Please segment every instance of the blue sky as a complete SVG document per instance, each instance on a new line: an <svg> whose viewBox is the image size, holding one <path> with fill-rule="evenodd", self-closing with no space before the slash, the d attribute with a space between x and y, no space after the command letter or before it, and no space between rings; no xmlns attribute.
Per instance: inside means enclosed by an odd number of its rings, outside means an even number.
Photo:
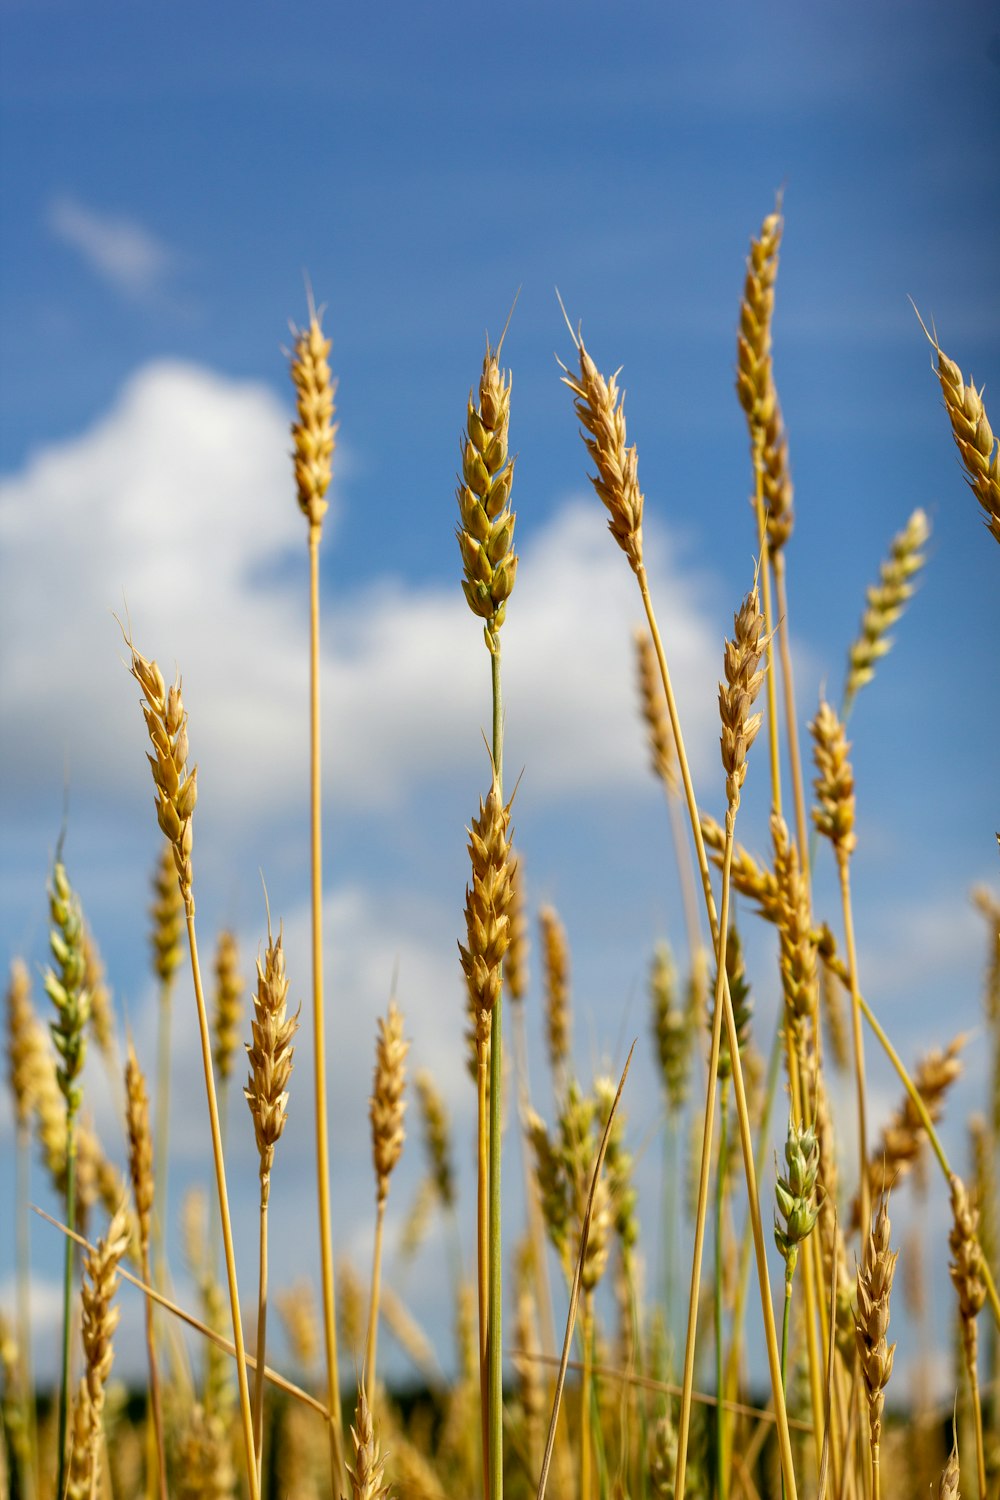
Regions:
<svg viewBox="0 0 1000 1500"><path fill-rule="evenodd" d="M138 710L110 613L126 595L141 649L183 669L202 790L197 833L201 942L230 920L251 959L263 930L258 868L286 925L292 989L307 990L303 533L287 475L287 323L305 318L305 273L328 312L341 426L323 572L335 1165L347 1218L362 1226L370 1199L363 1113L372 1034L397 958L418 1061L444 1073L457 1125L468 1128L473 1102L459 1073L462 986L454 952L466 875L462 830L484 785L488 676L478 628L460 600L453 529L456 441L488 328L496 337L520 286L508 340L521 572L505 630L509 765L525 766L515 817L532 899L557 902L573 943L578 1063L585 1072L646 1028L643 981L653 940L667 933L683 951L676 890L635 717L629 635L639 600L589 491L583 450L553 355L570 353L555 286L603 368L624 367L630 437L638 443L653 576L705 805L721 807L714 701L723 638L753 567L746 432L733 392L734 335L747 243L783 186L787 221L775 320L775 369L790 435L798 520L789 552L790 614L804 720L823 680L838 693L846 650L888 541L920 504L935 526L927 573L890 655L854 710L860 845L854 864L863 983L907 1056L977 1023L984 936L966 896L974 881L997 882L997 555L962 480L910 296L936 323L945 349L992 394L999 366L1000 28L988 5L538 5L398 7L74 4L2 5L0 536L1 927L4 956L44 957L44 883L70 778L68 862L140 1041L154 1034L143 942L147 876L156 848ZM178 1002L178 1183L198 1177L203 1153L192 1034ZM309 1214L306 1042L285 1149L289 1202ZM765 848L764 756L751 766L742 836ZM654 1075L642 1058L629 1104L639 1137L656 1122ZM759 1012L771 1016L775 986L768 936L755 934ZM984 1066L973 1059L956 1119L984 1100ZM418 1311L440 1331L446 1294L416 1288ZM898 1091L875 1059L876 1119ZM658 1187L651 1152L642 1181L651 1233ZM400 1214L418 1165L413 1149L390 1208ZM35 1231L40 1266L55 1266L46 1231ZM251 1137L233 1146L251 1183ZM834 919L832 882L820 875L819 900ZM368 1229L340 1237L362 1260ZM0 1289L13 1253L0 1242ZM251 1225L251 1189L236 1214Z"/></svg>

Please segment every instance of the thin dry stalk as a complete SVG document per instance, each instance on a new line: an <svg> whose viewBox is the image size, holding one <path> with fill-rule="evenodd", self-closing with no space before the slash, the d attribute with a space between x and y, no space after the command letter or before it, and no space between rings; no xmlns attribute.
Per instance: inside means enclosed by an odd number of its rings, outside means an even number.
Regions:
<svg viewBox="0 0 1000 1500"><path fill-rule="evenodd" d="M489 1449L489 1352L491 1241L491 1106L492 1102L491 1045L494 1014L500 1000L503 959L509 945L512 862L509 853L509 805L503 805L496 764L492 763L492 786L485 802L480 799L479 816L470 823L468 850L472 865L472 884L466 890L466 945L458 944L461 963L466 982L470 1013L474 1016L478 1070L477 1107L477 1254L481 1391L484 1455Z"/></svg>
<svg viewBox="0 0 1000 1500"><path fill-rule="evenodd" d="M133 1044L129 1038L125 1077L129 1168L139 1232L140 1261L143 1280L152 1281L150 1266L150 1237L154 1198L153 1145L150 1131L148 1095L145 1078L140 1068ZM156 1448L157 1480L161 1500L167 1500L165 1447L159 1377L156 1357L153 1303L147 1299L144 1305L150 1400Z"/></svg>
<svg viewBox="0 0 1000 1500"><path fill-rule="evenodd" d="M141 705L154 754L148 756L156 790L155 803L160 828L171 843L179 887L184 903L197 1011L218 1196L220 1207L234 1341L237 1353L237 1374L249 1488L251 1500L260 1500L249 1388L246 1369L244 1341L210 1034L197 947L193 885L193 813L197 798L197 767L188 772L187 714L183 702L179 676L168 690L156 663L140 655L126 632L125 639L131 655L131 671L143 691Z"/></svg>
<svg viewBox="0 0 1000 1500"><path fill-rule="evenodd" d="M297 501L308 523L310 696L310 856L314 1090L317 1192L331 1462L333 1484L339 1488L346 1474L341 1427L342 1422L336 1335L336 1308L331 1219L322 924L322 823L319 624L319 548L332 473L332 457L337 429L333 422L335 387L327 360L332 342L324 337L319 319L310 302L309 329L298 331L289 369L296 392L297 415L292 427Z"/></svg>
<svg viewBox="0 0 1000 1500"><path fill-rule="evenodd" d="M553 1400L545 1451L539 1478L536 1500L544 1500L548 1475L551 1464L559 1413L586 1262L591 1226L602 1169L615 1117L629 1070L636 1043L632 1042L597 1152L591 1177L589 1193L582 1221L579 1251L570 1290L569 1307L562 1351Z"/></svg>
<svg viewBox="0 0 1000 1500"><path fill-rule="evenodd" d="M908 1090L884 1129L868 1160L866 1173L872 1200L904 1178L918 1160L926 1137L926 1123ZM934 1125L941 1119L948 1091L961 1074L963 1065L959 1055L968 1037L961 1033L944 1049L934 1048L918 1062L913 1075L913 1084L921 1099L924 1113Z"/></svg>
<svg viewBox="0 0 1000 1500"><path fill-rule="evenodd" d="M886 1334L890 1319L890 1296L898 1253L890 1250L891 1225L887 1211L887 1199L883 1196L879 1202L877 1213L864 1242L863 1259L857 1271L857 1310L855 1328L861 1375L867 1400L874 1500L880 1500L879 1454L885 1389L892 1372L896 1344L887 1345Z"/></svg>
<svg viewBox="0 0 1000 1500"><path fill-rule="evenodd" d="M983 1255L976 1237L979 1217L978 1208L972 1203L961 1179L953 1173L950 1181L953 1224L948 1237L952 1258L949 1264L950 1275L958 1297L964 1359L969 1380L976 1438L977 1469L980 1500L986 1500L986 1472L977 1358L978 1339L977 1319L986 1299L986 1288L983 1276Z"/></svg>
<svg viewBox="0 0 1000 1500"><path fill-rule="evenodd" d="M377 1335L380 1297L383 1226L390 1177L400 1157L405 1138L404 1117L406 1108L405 1093L406 1072L405 1063L410 1044L403 1036L403 1015L391 999L386 1017L379 1018L373 1088L369 1103L373 1159L376 1181L376 1229L373 1256L365 1366L367 1403L373 1407L376 1382Z"/></svg>

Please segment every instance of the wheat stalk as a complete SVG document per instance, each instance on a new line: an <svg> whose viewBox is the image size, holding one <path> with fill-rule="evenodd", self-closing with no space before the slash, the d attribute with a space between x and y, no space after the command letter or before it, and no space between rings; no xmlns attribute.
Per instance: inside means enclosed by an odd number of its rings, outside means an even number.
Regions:
<svg viewBox="0 0 1000 1500"><path fill-rule="evenodd" d="M210 1034L197 947L193 885L193 813L197 798L197 767L188 772L187 712L184 706L179 676L168 690L156 662L141 655L126 632L125 640L131 655L130 671L142 689L141 707L154 753L148 756L154 783L156 812L161 829L170 842L184 906L199 1028L217 1188L220 1207L233 1334L237 1355L237 1374L250 1500L260 1500L243 1332Z"/></svg>
<svg viewBox="0 0 1000 1500"><path fill-rule="evenodd" d="M624 418L614 379L609 383L600 378L578 332L572 335L579 355L581 380L565 379L576 395L576 410L588 436L584 440L599 472L592 482L609 512L612 533L622 546L635 573L657 659L674 737L713 942L720 953L720 923L716 909L694 790L664 648L656 620L642 556L642 495L638 487L636 449L627 449ZM797 1496L793 1461L780 1375L780 1361L766 1266L766 1254L757 1190L752 1137L728 988L723 977L722 986L727 1024L735 1058L734 1081L771 1380L778 1423L779 1446L791 1500ZM678 1474L678 1500L683 1494L686 1434ZM725 975L724 963L718 963L720 974Z"/></svg>
<svg viewBox="0 0 1000 1500"><path fill-rule="evenodd" d="M331 1464L333 1484L338 1487L346 1474L342 1437L342 1420L336 1337L336 1305L331 1216L322 924L322 824L319 613L319 552L337 428L333 421L335 388L328 361L331 343L325 336L310 298L310 318L307 330L297 331L289 370L296 393L296 420L292 426L295 483L299 507L308 521L310 705L310 856L314 1090L317 1194Z"/></svg>

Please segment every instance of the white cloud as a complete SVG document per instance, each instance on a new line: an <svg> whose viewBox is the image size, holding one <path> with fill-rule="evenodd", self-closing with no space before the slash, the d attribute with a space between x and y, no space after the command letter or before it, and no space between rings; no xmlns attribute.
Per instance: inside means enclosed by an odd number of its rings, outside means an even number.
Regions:
<svg viewBox="0 0 1000 1500"><path fill-rule="evenodd" d="M79 253L90 267L118 291L135 298L145 298L160 291L176 263L175 253L144 227L128 216L102 213L67 195L54 198L48 207L47 224L53 235Z"/></svg>
<svg viewBox="0 0 1000 1500"><path fill-rule="evenodd" d="M226 379L194 365L157 361L134 373L111 410L82 436L48 446L0 486L0 538L7 582L0 601L0 634L17 648L7 653L0 741L10 786L52 788L61 784L67 754L77 794L110 793L143 777L141 724L111 613L126 596L138 646L170 671L181 666L202 793L222 821L237 823L252 799L274 816L302 800L307 699L304 528L289 485L287 413L269 388ZM600 508L592 500L567 502L523 547L517 589L503 637L510 765L527 765L534 786L551 794L614 788L647 776L636 715L630 630L640 606L633 578L605 529ZM426 779L468 764L470 714L488 715L484 644L456 583L420 585L392 576L347 591L324 607L323 642L326 765L333 795L368 808L390 808ZM697 584L675 570L668 537L650 532L650 568L696 763L714 755L714 690L720 652Z"/></svg>

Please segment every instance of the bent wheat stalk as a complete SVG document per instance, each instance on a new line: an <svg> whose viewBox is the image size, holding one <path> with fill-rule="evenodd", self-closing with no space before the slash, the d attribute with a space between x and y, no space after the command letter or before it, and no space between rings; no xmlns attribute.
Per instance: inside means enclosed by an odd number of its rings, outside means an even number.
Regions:
<svg viewBox="0 0 1000 1500"><path fill-rule="evenodd" d="M643 497L637 483L637 457L635 445L627 449L624 417L616 378L605 381L585 348L580 333L574 333L567 320L580 361L580 377L565 374L564 381L576 396L575 407L585 431L584 441L598 471L591 483L609 512L609 528L627 556L637 580L659 668L675 743L713 943L719 949L720 929L693 785L666 657L655 614L642 555L642 519ZM796 1500L797 1490L780 1370L780 1358L767 1269L766 1251L758 1196L751 1127L728 981L723 977L722 996L733 1064L733 1080L751 1219L772 1390L777 1418L779 1446L789 1500ZM683 1474L677 1496L683 1495Z"/></svg>

